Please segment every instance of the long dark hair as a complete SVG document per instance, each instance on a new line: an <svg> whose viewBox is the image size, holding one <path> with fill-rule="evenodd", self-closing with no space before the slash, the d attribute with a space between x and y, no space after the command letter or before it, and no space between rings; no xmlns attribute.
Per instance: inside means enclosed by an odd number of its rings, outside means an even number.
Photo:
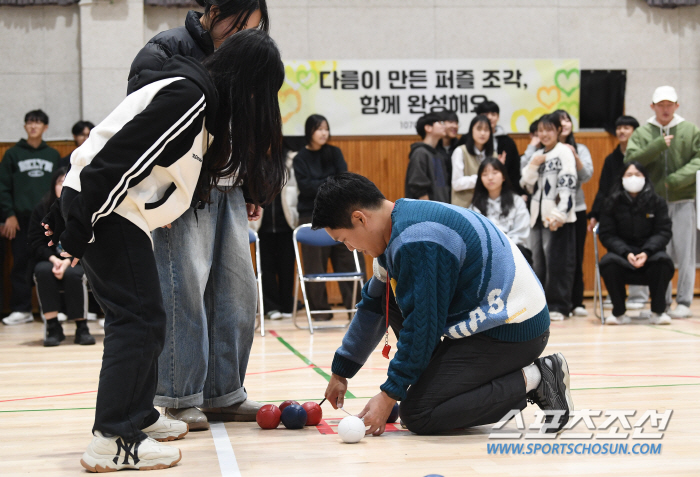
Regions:
<svg viewBox="0 0 700 477"><path fill-rule="evenodd" d="M656 196L647 171L642 164L636 161L628 162L618 176L610 191L610 195L605 205L606 212L610 213L614 210L621 199L628 195L622 184L622 179L624 175L632 165L645 177L645 184L643 188L638 194L633 202L634 207L639 210L644 210L653 202Z"/></svg>
<svg viewBox="0 0 700 477"><path fill-rule="evenodd" d="M203 65L209 72L217 91L219 100L213 133L214 139L206 154L199 189L200 200L208 200L209 193L220 178L236 175L234 186L246 185L251 198L257 204L267 204L280 192L286 178L286 172L282 141L282 123L278 99L278 92L284 81L284 67L277 46L267 33L260 30L249 29L235 34L226 40L214 54L204 60Z"/></svg>
<svg viewBox="0 0 700 477"><path fill-rule="evenodd" d="M270 22L266 2L266 0L196 0L197 3L204 8L204 15L210 20L207 26L210 32L219 22L232 17L234 19L229 28L224 34L224 38L228 37L232 32L242 30L247 23L254 12L260 9L261 15L261 20L258 29L268 33ZM218 8L218 14L212 18L211 10L214 5Z"/></svg>
<svg viewBox="0 0 700 477"><path fill-rule="evenodd" d="M573 121L570 115L567 111L559 109L561 110L557 110L552 114L557 114L561 121L561 118L566 118L572 125L572 130L565 140L565 143L571 145L577 150L577 143L576 143L573 131Z"/></svg>
<svg viewBox="0 0 700 477"><path fill-rule="evenodd" d="M68 171L68 167L60 167L54 171L51 180L51 185L49 190L45 194L42 198L41 204L44 209L48 210L57 198L55 191L55 187L58 180L61 176L65 176Z"/></svg>
<svg viewBox="0 0 700 477"><path fill-rule="evenodd" d="M486 167L490 166L501 173L504 179L500 195L501 201L501 216L505 218L514 206L514 197L513 188L508 175L508 172L504 164L496 158L488 157L481 163L477 173L477 181L475 186L472 204L485 216L487 212L487 205L489 197L489 192L485 187L481 178Z"/></svg>
<svg viewBox="0 0 700 477"><path fill-rule="evenodd" d="M472 131L476 124L481 123L486 125L489 130L489 137L484 147L484 153L487 158L492 156L494 152L493 137L493 131L489 119L484 115L477 115L471 122L468 130L462 139L468 152L476 157L475 143Z"/></svg>

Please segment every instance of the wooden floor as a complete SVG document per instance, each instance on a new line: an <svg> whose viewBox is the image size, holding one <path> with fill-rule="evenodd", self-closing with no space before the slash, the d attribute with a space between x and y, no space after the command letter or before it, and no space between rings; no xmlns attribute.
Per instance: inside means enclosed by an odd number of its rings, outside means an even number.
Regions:
<svg viewBox="0 0 700 477"><path fill-rule="evenodd" d="M324 404L324 425L296 431L281 429L263 431L254 423L233 423L215 426L214 431L194 432L176 443L184 457L176 467L156 472L165 476L365 476L423 476L435 474L447 477L471 475L509 476L616 475L700 476L700 408L697 397L700 390L700 299L693 308L696 317L661 327L638 321L623 327L601 327L594 317L570 319L563 323L552 323L548 353L563 352L572 372L573 397L576 409L637 411L630 421L632 427L647 409L674 411L662 440L613 440L600 438L571 440L489 439L490 425L440 436L421 437L395 426L381 437L367 438L355 445L342 444L333 427L344 414ZM65 325L68 338L58 349L41 347L42 325L37 320L32 324L0 327L0 475L85 476L78 460L89 442L102 349L102 331L94 321L90 325L99 342L96 346L81 347L72 343L74 324ZM267 336L255 338L245 384L251 399L277 403L285 399L321 401L333 355L344 330L319 331L312 336L285 321L267 322ZM377 351L349 386L356 399L346 400L346 409L358 413L384 380L387 362ZM530 445L572 444L573 454L489 455L487 444L512 444ZM600 445L628 444L628 455L577 455L573 444ZM634 455L635 444L661 444L660 455ZM530 405L523 413L526 426L534 422L534 408ZM592 419L600 427L608 419L604 416ZM619 421L611 425L624 432ZM587 432L581 423L575 431ZM644 432L653 431L647 421ZM610 428L592 432L606 433Z"/></svg>

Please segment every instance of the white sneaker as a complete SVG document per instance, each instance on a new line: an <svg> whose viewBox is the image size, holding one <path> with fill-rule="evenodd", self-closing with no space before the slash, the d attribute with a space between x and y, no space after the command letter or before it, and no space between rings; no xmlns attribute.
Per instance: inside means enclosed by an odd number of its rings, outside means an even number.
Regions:
<svg viewBox="0 0 700 477"><path fill-rule="evenodd" d="M278 320L282 319L282 314L277 310L272 310L274 311L270 311L265 314L265 318L272 320Z"/></svg>
<svg viewBox="0 0 700 477"><path fill-rule="evenodd" d="M66 314L62 313L59 312L57 315L59 322L63 322L67 321L68 318Z"/></svg>
<svg viewBox="0 0 700 477"><path fill-rule="evenodd" d="M293 317L292 313L281 313L281 318L286 319L291 318Z"/></svg>
<svg viewBox="0 0 700 477"><path fill-rule="evenodd" d="M550 311L550 321L562 321L566 318L565 317L562 313L554 311Z"/></svg>
<svg viewBox="0 0 700 477"><path fill-rule="evenodd" d="M626 304L626 309L631 310L640 310L640 309L644 308L645 304L641 302L631 301L627 301Z"/></svg>
<svg viewBox="0 0 700 477"><path fill-rule="evenodd" d="M2 320L5 325L17 325L25 323L29 323L33 321L33 317L32 313L28 312L21 312L17 311L12 313L4 318Z"/></svg>
<svg viewBox="0 0 700 477"><path fill-rule="evenodd" d="M575 307L573 311L573 315L577 317L586 317L589 315L588 314L587 310L583 307Z"/></svg>
<svg viewBox="0 0 700 477"><path fill-rule="evenodd" d="M660 315L656 313L652 313L650 318L649 320L651 324L662 325L668 325L672 322L671 318L668 314L664 313Z"/></svg>
<svg viewBox="0 0 700 477"><path fill-rule="evenodd" d="M95 313L88 312L86 317L88 321L96 321L97 319L97 314Z"/></svg>
<svg viewBox="0 0 700 477"><path fill-rule="evenodd" d="M100 327L104 328L105 320L106 319L102 318L98 320L98 323Z"/></svg>
<svg viewBox="0 0 700 477"><path fill-rule="evenodd" d="M125 443L120 436L104 437L99 431L95 431L92 441L83 455L81 461L81 465L90 472L110 472L125 469L154 470L172 467L181 460L181 453L179 449L162 444L152 439L148 438L136 443Z"/></svg>
<svg viewBox="0 0 700 477"><path fill-rule="evenodd" d="M606 317L605 321L605 325L620 325L629 324L631 320L629 316L625 315L622 315L617 317L613 315L608 316L610 317Z"/></svg>
<svg viewBox="0 0 700 477"><path fill-rule="evenodd" d="M606 309L612 309L613 307L612 303L609 297L605 299L603 303L603 308Z"/></svg>
<svg viewBox="0 0 700 477"><path fill-rule="evenodd" d="M640 311L637 319L643 320L644 319L649 319L652 317L652 313L651 310L646 309Z"/></svg>
<svg viewBox="0 0 700 477"><path fill-rule="evenodd" d="M689 307L681 304L678 304L674 310L669 311L668 315L672 318L675 319L688 318L692 317L692 313Z"/></svg>
<svg viewBox="0 0 700 477"><path fill-rule="evenodd" d="M141 430L151 438L161 442L182 439L189 431L188 424L180 420L168 419L161 415L154 424Z"/></svg>

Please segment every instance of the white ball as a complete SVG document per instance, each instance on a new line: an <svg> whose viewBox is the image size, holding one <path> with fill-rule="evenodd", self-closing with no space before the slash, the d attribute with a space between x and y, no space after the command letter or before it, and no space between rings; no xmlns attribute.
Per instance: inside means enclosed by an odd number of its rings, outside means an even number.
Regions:
<svg viewBox="0 0 700 477"><path fill-rule="evenodd" d="M340 421L337 429L339 435L345 443L358 443L365 435L365 424L361 419L355 416L348 416Z"/></svg>

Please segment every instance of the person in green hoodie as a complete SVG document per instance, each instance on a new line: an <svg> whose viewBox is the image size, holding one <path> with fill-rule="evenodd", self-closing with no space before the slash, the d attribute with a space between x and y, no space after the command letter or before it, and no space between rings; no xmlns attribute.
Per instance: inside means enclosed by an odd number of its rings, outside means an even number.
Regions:
<svg viewBox="0 0 700 477"><path fill-rule="evenodd" d="M637 161L646 167L657 194L666 199L670 216L672 220L672 238L667 247L667 251L677 265L679 273L676 299L677 307L668 314L673 318L687 318L692 316L690 309L694 290L696 254L696 173L700 168L700 131L697 126L686 121L675 112L679 108L677 92L670 86L661 86L654 91L651 107L655 113L643 126L637 128L629 140L624 162ZM665 297L668 305L672 303L670 283Z"/></svg>
<svg viewBox="0 0 700 477"><path fill-rule="evenodd" d="M4 226L0 227L0 234L7 239L12 241L13 265L11 275L12 293L10 305L12 313L1 321L7 325L14 325L33 321L31 307L30 256L28 245L27 231L32 212L44 195L50 189L52 175L60 160L60 154L44 142L42 138L48 127L49 119L46 113L41 110L32 110L25 115L24 126L28 139L22 139L5 153L0 164L0 212L5 219Z"/></svg>

